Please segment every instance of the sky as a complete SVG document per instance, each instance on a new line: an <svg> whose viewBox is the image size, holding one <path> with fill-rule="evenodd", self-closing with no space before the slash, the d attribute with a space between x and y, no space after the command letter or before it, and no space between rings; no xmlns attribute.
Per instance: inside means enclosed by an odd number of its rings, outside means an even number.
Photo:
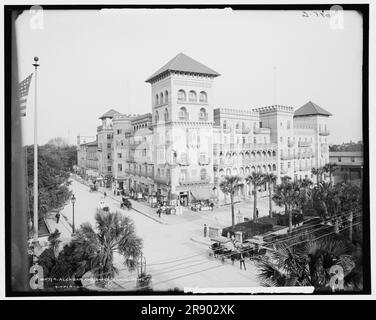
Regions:
<svg viewBox="0 0 376 320"><path fill-rule="evenodd" d="M184 53L220 73L214 81L213 107L226 107L248 109L276 104L292 106L296 109L311 100L331 113L329 144L362 140L362 17L355 11L344 12L342 29L331 28L329 19L307 11L308 18L302 11L235 11L229 10L162 9L138 10L82 10L40 11L38 17L28 11L23 12L18 18L16 24L20 81L33 72L33 57L39 56L38 81L38 143L43 144L53 137L63 137L75 144L77 134L94 136L102 114L112 108L122 113L151 113L151 87L145 80L152 74L180 52ZM34 81L32 81L27 108L27 115L23 120L24 144L34 144Z"/></svg>

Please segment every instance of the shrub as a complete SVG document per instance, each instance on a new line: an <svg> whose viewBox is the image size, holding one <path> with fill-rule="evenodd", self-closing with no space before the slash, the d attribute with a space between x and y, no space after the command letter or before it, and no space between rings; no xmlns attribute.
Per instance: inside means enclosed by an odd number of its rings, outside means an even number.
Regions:
<svg viewBox="0 0 376 320"><path fill-rule="evenodd" d="M272 230L273 226L272 224L260 223L259 222L255 223L252 221L249 221L241 223L235 225L234 228L230 227L224 228L222 231L222 236L227 236L227 233L230 233L231 236L236 234L234 233L239 231L243 233L243 239L250 238L251 238L257 235L263 234L271 230Z"/></svg>

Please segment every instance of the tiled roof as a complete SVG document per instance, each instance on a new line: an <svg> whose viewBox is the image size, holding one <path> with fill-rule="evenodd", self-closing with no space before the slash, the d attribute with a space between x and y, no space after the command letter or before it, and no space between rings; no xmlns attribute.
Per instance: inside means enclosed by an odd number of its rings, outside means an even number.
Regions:
<svg viewBox="0 0 376 320"><path fill-rule="evenodd" d="M93 142L86 143L87 146L97 146L98 144L98 142L97 141L93 141Z"/></svg>
<svg viewBox="0 0 376 320"><path fill-rule="evenodd" d="M176 56L166 64L147 79L146 82L151 82L153 78L167 71L172 71L189 72L214 76L219 76L220 74L206 66L186 55L182 53L180 53Z"/></svg>
<svg viewBox="0 0 376 320"><path fill-rule="evenodd" d="M294 116L294 117L305 116L316 115L331 116L332 114L319 106L311 101L310 101L295 111Z"/></svg>
<svg viewBox="0 0 376 320"><path fill-rule="evenodd" d="M120 115L121 114L117 111L113 109L111 109L108 111L100 117L98 118L101 119L108 118L112 118L116 115Z"/></svg>

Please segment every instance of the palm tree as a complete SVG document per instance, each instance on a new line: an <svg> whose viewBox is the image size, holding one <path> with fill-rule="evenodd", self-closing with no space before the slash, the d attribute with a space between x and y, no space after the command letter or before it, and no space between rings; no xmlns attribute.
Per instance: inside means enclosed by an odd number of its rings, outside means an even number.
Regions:
<svg viewBox="0 0 376 320"><path fill-rule="evenodd" d="M338 165L334 163L328 163L324 165L323 170L324 172L329 173L330 182L332 183L332 176L334 172L338 169Z"/></svg>
<svg viewBox="0 0 376 320"><path fill-rule="evenodd" d="M330 290L327 286L331 278L330 270L331 266L338 264L342 266L345 272L345 276L350 273L354 266L354 261L348 258L349 248L345 242L331 237L322 239L314 240L313 236L303 236L298 239L293 240L294 243L283 243L279 244L269 257L265 256L260 258L257 262L259 270L259 277L265 286L312 286L317 290Z"/></svg>
<svg viewBox="0 0 376 320"><path fill-rule="evenodd" d="M323 168L312 168L311 171L312 174L316 175L317 180L316 182L318 186L322 179L322 176L324 172Z"/></svg>
<svg viewBox="0 0 376 320"><path fill-rule="evenodd" d="M267 183L269 192L269 217L272 218L272 188L274 188L274 186L277 180L277 176L275 174L271 173L266 173L268 174L264 174L264 181Z"/></svg>
<svg viewBox="0 0 376 320"><path fill-rule="evenodd" d="M103 278L103 274L106 279L112 279L118 273L118 269L114 265L114 254L117 253L123 256L125 264L129 270L134 270L142 249L142 240L136 236L134 224L128 216L124 216L118 212L105 212L98 210L95 216L96 224L96 230L92 227L90 223L83 223L71 243L74 249L73 256L80 262L75 274L83 274L90 270L98 278Z"/></svg>
<svg viewBox="0 0 376 320"><path fill-rule="evenodd" d="M253 186L253 190L252 190L254 198L254 204L253 221L256 222L257 220L257 216L256 212L257 208L257 188L263 184L264 182L264 175L258 172L253 172L245 178L246 183L251 185Z"/></svg>
<svg viewBox="0 0 376 320"><path fill-rule="evenodd" d="M280 184L276 186L274 194L272 198L275 203L280 206L285 206L285 214L287 214L289 219L289 233L293 232L292 231L292 209L295 204L296 206L296 200L299 195L300 191L299 185L297 183L293 183L285 180Z"/></svg>
<svg viewBox="0 0 376 320"><path fill-rule="evenodd" d="M232 228L234 228L235 224L234 202L234 196L235 194L243 184L242 182L241 184L241 178L238 176L225 176L223 180L221 182L219 186L222 192L227 195L230 195L231 206L232 222Z"/></svg>

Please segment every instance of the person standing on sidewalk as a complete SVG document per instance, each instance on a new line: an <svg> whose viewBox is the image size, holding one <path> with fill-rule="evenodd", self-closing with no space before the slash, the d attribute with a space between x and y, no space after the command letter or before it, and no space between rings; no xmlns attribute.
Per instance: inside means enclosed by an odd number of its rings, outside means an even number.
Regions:
<svg viewBox="0 0 376 320"><path fill-rule="evenodd" d="M55 214L56 219L56 223L58 224L60 219L60 212L57 212L56 216Z"/></svg>
<svg viewBox="0 0 376 320"><path fill-rule="evenodd" d="M245 271L246 269L244 256L242 252L240 252L240 268L241 270L243 265L244 269Z"/></svg>
<svg viewBox="0 0 376 320"><path fill-rule="evenodd" d="M207 236L207 226L208 225L204 224L204 228L203 232L204 234L204 238L208 237Z"/></svg>

